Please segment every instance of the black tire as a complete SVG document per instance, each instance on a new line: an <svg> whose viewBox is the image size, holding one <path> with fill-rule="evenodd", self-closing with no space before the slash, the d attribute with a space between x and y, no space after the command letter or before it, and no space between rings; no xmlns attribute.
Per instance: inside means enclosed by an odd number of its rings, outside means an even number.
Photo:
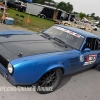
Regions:
<svg viewBox="0 0 100 100"><path fill-rule="evenodd" d="M96 28L93 30L97 31L97 28Z"/></svg>
<svg viewBox="0 0 100 100"><path fill-rule="evenodd" d="M16 11L18 11L18 8L15 8Z"/></svg>
<svg viewBox="0 0 100 100"><path fill-rule="evenodd" d="M36 85L36 91L41 94L46 94L54 91L59 85L62 79L63 73L61 69L54 69L52 70L51 70L42 76L39 80Z"/></svg>
<svg viewBox="0 0 100 100"><path fill-rule="evenodd" d="M46 18L43 14L41 17L41 18L45 19Z"/></svg>
<svg viewBox="0 0 100 100"><path fill-rule="evenodd" d="M100 71L100 64L99 64L95 67L96 69L96 70Z"/></svg>
<svg viewBox="0 0 100 100"><path fill-rule="evenodd" d="M41 18L41 15L36 16L40 18Z"/></svg>
<svg viewBox="0 0 100 100"><path fill-rule="evenodd" d="M22 11L23 12L25 12L24 8Z"/></svg>

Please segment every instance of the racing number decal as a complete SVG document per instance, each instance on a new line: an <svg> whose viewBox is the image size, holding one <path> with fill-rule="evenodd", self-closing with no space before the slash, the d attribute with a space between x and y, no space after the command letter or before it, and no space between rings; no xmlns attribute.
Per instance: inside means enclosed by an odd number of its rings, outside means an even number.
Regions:
<svg viewBox="0 0 100 100"><path fill-rule="evenodd" d="M84 66L87 65L93 64L96 60L97 56L97 54L93 54L95 55L90 55L86 56L86 62L85 60Z"/></svg>

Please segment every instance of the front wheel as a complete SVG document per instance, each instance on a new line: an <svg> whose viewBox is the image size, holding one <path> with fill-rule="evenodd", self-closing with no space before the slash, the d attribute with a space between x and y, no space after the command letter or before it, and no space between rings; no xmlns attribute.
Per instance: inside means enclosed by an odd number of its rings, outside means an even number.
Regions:
<svg viewBox="0 0 100 100"><path fill-rule="evenodd" d="M96 69L96 70L100 71L100 64L99 64L95 67Z"/></svg>
<svg viewBox="0 0 100 100"><path fill-rule="evenodd" d="M40 18L41 18L41 15L36 16Z"/></svg>
<svg viewBox="0 0 100 100"><path fill-rule="evenodd" d="M54 69L52 70L51 70L42 76L38 82L37 81L36 87L36 91L41 94L46 94L54 91L59 85L62 79L62 76L63 74L61 69Z"/></svg>

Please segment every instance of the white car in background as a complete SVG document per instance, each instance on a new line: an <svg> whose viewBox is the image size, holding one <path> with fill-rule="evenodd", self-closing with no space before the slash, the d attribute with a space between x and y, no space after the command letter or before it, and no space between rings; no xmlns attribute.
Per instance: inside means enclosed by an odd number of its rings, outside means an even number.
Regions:
<svg viewBox="0 0 100 100"><path fill-rule="evenodd" d="M98 31L100 29L95 25L91 25L93 29L93 30Z"/></svg>

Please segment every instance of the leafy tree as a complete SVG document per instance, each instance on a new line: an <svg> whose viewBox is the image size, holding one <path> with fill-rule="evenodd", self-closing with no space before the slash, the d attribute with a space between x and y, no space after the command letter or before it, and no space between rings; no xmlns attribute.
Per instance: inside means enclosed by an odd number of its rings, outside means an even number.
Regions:
<svg viewBox="0 0 100 100"><path fill-rule="evenodd" d="M37 3L44 4L45 1L49 2L53 2L53 0L33 0L33 3Z"/></svg>
<svg viewBox="0 0 100 100"><path fill-rule="evenodd" d="M86 14L81 12L80 14L79 12L79 16L82 20L84 16L85 18L86 16Z"/></svg>
<svg viewBox="0 0 100 100"><path fill-rule="evenodd" d="M91 16L89 15L88 13L86 16L87 18Z"/></svg>
<svg viewBox="0 0 100 100"><path fill-rule="evenodd" d="M91 17L94 17L95 15L95 13L91 13Z"/></svg>
<svg viewBox="0 0 100 100"><path fill-rule="evenodd" d="M61 1L63 2L58 3L57 8L58 8L65 11L69 13L72 13L73 9L73 5L72 4L71 5L69 1L68 3Z"/></svg>
<svg viewBox="0 0 100 100"><path fill-rule="evenodd" d="M79 13L74 11L73 14L79 14Z"/></svg>

